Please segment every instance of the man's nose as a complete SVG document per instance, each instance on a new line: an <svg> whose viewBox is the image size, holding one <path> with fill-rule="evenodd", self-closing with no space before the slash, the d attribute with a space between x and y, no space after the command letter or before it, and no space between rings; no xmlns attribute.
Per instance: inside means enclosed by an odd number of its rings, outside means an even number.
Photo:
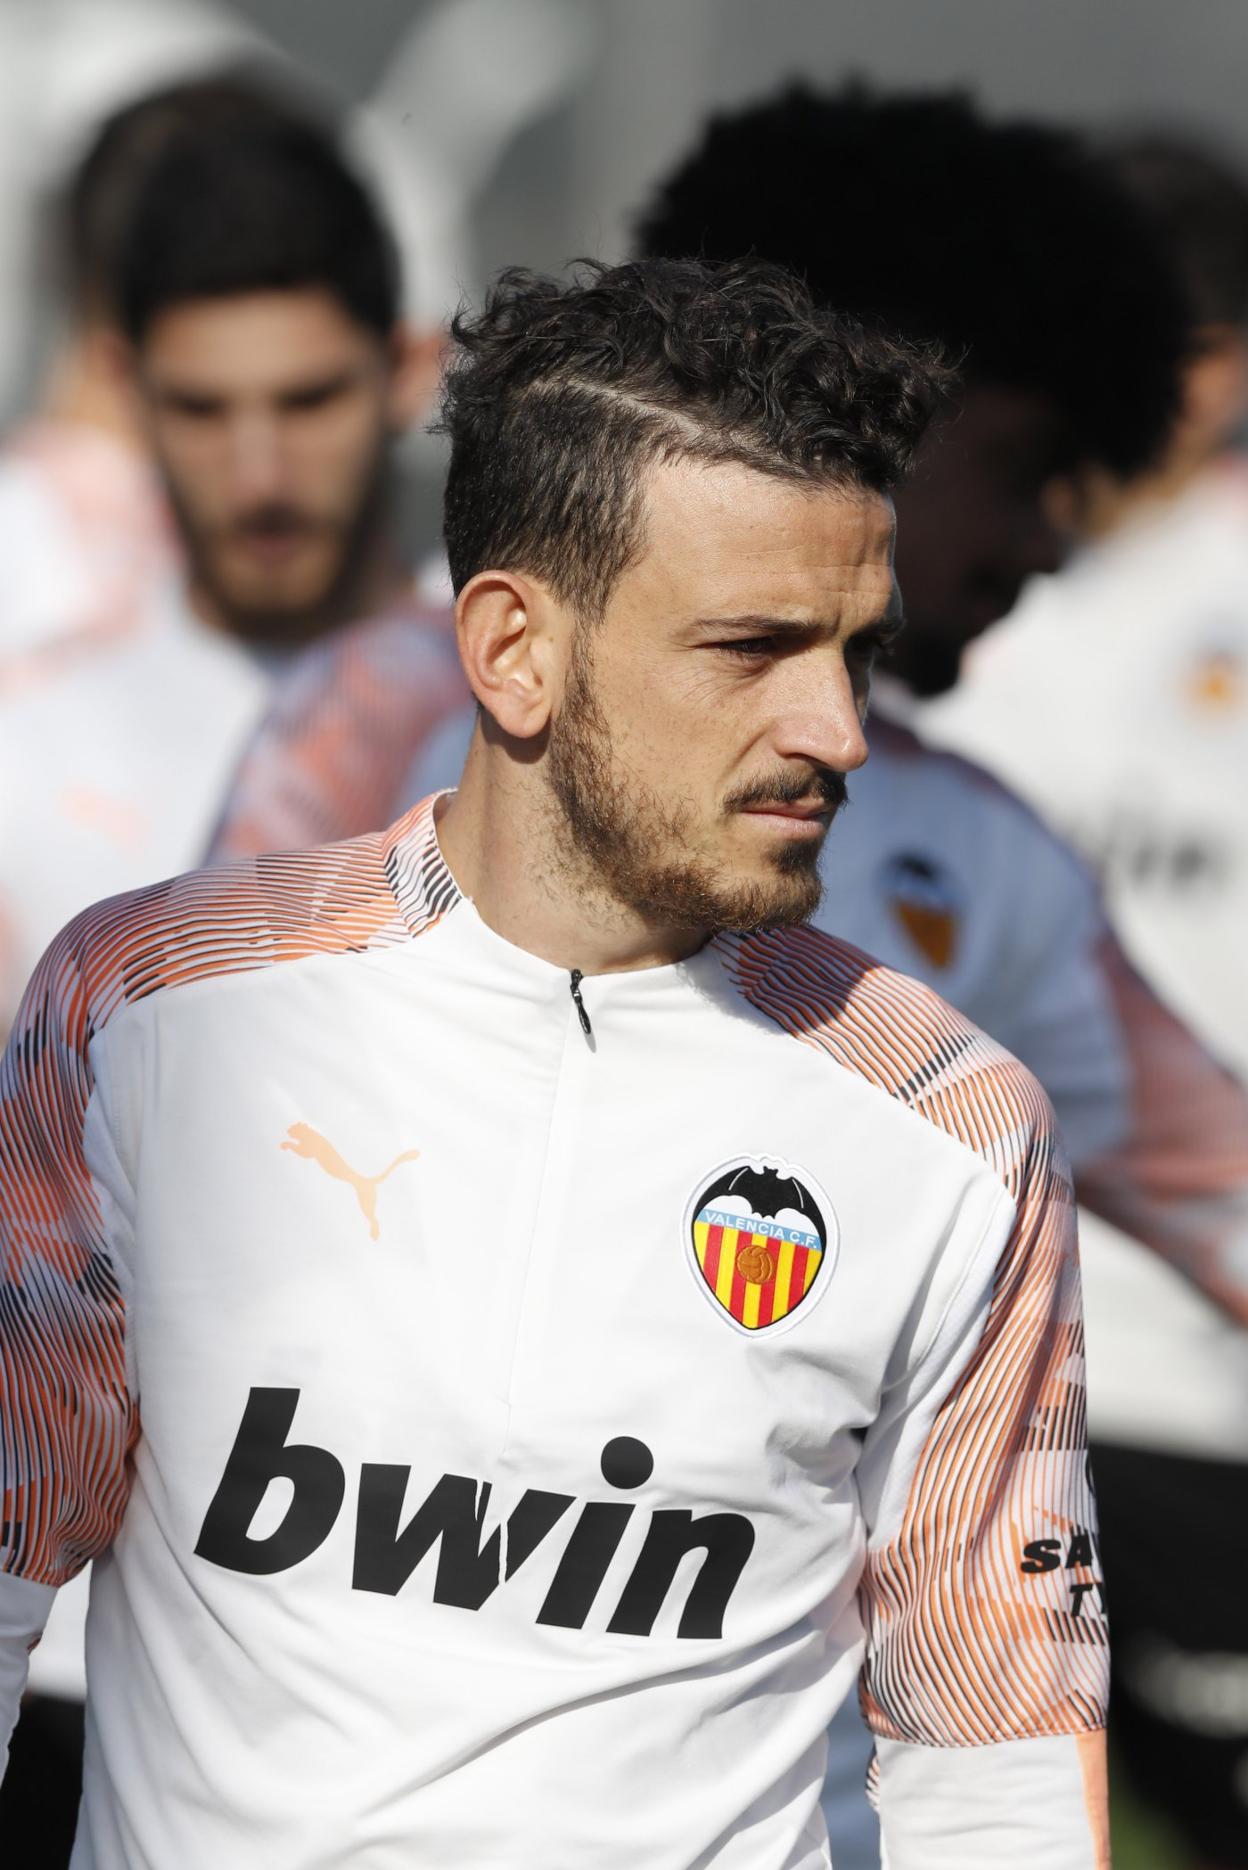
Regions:
<svg viewBox="0 0 1248 1870"><path fill-rule="evenodd" d="M834 771L846 773L859 769L868 759L868 747L861 717L859 697L845 663L838 655L834 664L820 673L816 682L804 682L779 719L775 736L776 752L787 758L799 758Z"/></svg>
<svg viewBox="0 0 1248 1870"><path fill-rule="evenodd" d="M234 498L239 505L246 507L282 499L287 493L285 456L278 424L263 414L249 414L236 417L230 432L230 464Z"/></svg>

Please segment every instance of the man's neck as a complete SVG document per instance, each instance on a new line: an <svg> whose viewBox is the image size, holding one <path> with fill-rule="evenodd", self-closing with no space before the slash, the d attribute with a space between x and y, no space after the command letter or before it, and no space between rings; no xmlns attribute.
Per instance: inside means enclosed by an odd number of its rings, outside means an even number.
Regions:
<svg viewBox="0 0 1248 1870"><path fill-rule="evenodd" d="M478 725L458 791L440 808L437 825L441 850L455 880L488 927L514 945L557 966L591 975L643 969L672 963L688 957L704 944L708 931L655 923L611 899L599 886L588 863L570 852L539 765L511 759L502 747L487 744Z"/></svg>

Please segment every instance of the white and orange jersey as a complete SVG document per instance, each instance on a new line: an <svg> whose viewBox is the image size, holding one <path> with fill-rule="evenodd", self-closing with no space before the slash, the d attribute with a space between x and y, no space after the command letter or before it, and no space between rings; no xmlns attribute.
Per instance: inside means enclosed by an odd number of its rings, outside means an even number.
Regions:
<svg viewBox="0 0 1248 1870"><path fill-rule="evenodd" d="M241 641L200 623L190 611L176 580L149 596L148 611L139 627L66 660L54 675L0 694L0 1034L6 1032L27 979L52 935L78 910L103 895L143 884L199 860L237 761L266 707L273 679L270 669Z"/></svg>
<svg viewBox="0 0 1248 1870"><path fill-rule="evenodd" d="M1233 1345L1248 1317L1248 1094L1148 987L1123 956L1087 867L1024 803L979 767L928 746L887 717L870 725L871 759L850 782L851 806L833 828L824 857L825 895L816 924L928 983L1020 1058L1044 1085L1058 1114L1085 1205L1171 1262L1188 1287L1176 1303L1198 1310L1212 1339ZM253 785L238 789L213 857L347 837L378 826L428 791L456 784L476 718L472 706L448 709L455 687L431 685L428 642L395 628L378 639L377 677L349 682L342 653L307 658L296 697L257 738ZM1181 1383L1173 1433L1238 1437L1248 1414L1248 1363L1230 1358L1220 1390ZM327 757L304 757L323 744Z"/></svg>
<svg viewBox="0 0 1248 1870"><path fill-rule="evenodd" d="M452 610L415 600L336 634L303 653L281 681L268 711L242 757L206 855L210 862L336 841L378 829L392 818L395 797L404 791L412 764L442 722L463 712L471 697L456 650Z"/></svg>
<svg viewBox="0 0 1248 1870"><path fill-rule="evenodd" d="M958 691L923 712L923 732L984 760L1080 846L1099 874L1111 914L1133 959L1218 1056L1248 1075L1248 814L1248 467L1228 462L1169 506L1151 509L1026 593L1015 616L984 639ZM1108 1439L1248 1459L1248 1336L1230 1333L1166 1268L1138 1262L1120 1236L1100 1227L1089 1231L1089 1320L1095 1354L1094 1421ZM1160 1065L1140 1094L1147 1148L1155 1148L1169 1124L1226 1133L1193 1081ZM1200 1201L1181 1156L1171 1150L1166 1168L1177 1192Z"/></svg>
<svg viewBox="0 0 1248 1870"><path fill-rule="evenodd" d="M137 450L86 423L39 421L17 430L0 453L0 559L5 569L0 599L0 699L25 687L55 682L78 657L146 625L153 590L174 572L177 554L163 496L151 467Z"/></svg>
<svg viewBox="0 0 1248 1870"><path fill-rule="evenodd" d="M198 624L170 579L125 629L65 637L0 671L0 1044L37 958L58 928L86 903L199 862L217 827L230 855L318 840L317 815L328 813L319 840L340 835L334 814L350 812L352 832L387 821L389 798L378 799L372 759L351 732L361 710L378 710L391 738L399 722L384 711L401 704L403 735L417 734L467 695L446 612L408 605L348 626L295 658L260 659L241 642ZM32 1685L46 1693L81 1696L85 1578L60 1601L32 1669ZM409 685L419 678L417 693L392 679L397 664ZM0 468L0 516L4 510L3 472Z"/></svg>
<svg viewBox="0 0 1248 1870"><path fill-rule="evenodd" d="M1019 798L977 765L925 744L899 723L878 715L869 725L870 761L850 782L850 807L835 823L823 857L825 894L814 924L931 985L995 1037L1041 1080L1057 1112L1084 1207L1121 1237L1146 1244L1166 1267L1146 1266L1139 1279L1178 1287L1178 1312L1202 1320L1202 1350L1215 1350L1221 1377L1197 1379L1179 1362L1149 1391L1175 1445L1242 1447L1248 1397L1248 1091L1157 996L1127 959L1109 923L1095 882L1085 863ZM453 784L466 753L474 716L467 711L447 720L418 753L410 788ZM1101 1227L1096 1236L1095 1266L1118 1256ZM403 763L391 747L378 761L390 773Z"/></svg>
<svg viewBox="0 0 1248 1870"><path fill-rule="evenodd" d="M717 939L685 963L579 981L486 927L445 869L427 803L382 835L208 871L97 906L57 938L29 990L0 1081L4 1500L0 1590L5 1729L54 1588L93 1556L86 1776L74 1870L434 1864L811 1867L830 1863L818 1802L828 1720L858 1675L877 1750L885 1846L891 1870L997 1870L1014 1855L1075 1870L1107 1864L1100 1778L1106 1639L1084 1445L1081 1330L1071 1191L1046 1100L1026 1071L926 989L811 929Z"/></svg>

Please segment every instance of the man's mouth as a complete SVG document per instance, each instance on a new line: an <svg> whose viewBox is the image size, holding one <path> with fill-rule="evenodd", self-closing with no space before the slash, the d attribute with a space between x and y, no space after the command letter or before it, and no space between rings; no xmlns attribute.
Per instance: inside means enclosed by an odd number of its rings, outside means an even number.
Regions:
<svg viewBox="0 0 1248 1870"><path fill-rule="evenodd" d="M310 536L319 529L317 522L297 508L273 505L268 507L257 508L237 516L228 529L235 542L244 544Z"/></svg>
<svg viewBox="0 0 1248 1870"><path fill-rule="evenodd" d="M819 798L815 799L753 804L742 808L744 814L793 835L810 836L822 835L829 827L839 807L839 802Z"/></svg>
<svg viewBox="0 0 1248 1870"><path fill-rule="evenodd" d="M846 799L845 776L828 768L815 773L795 774L786 780L778 776L743 787L725 801L728 810L768 820L791 829L807 827L812 831L826 829Z"/></svg>
<svg viewBox="0 0 1248 1870"><path fill-rule="evenodd" d="M277 567L285 564L312 542L316 529L304 521L292 518L246 523L233 528L231 541L234 549L253 561L268 567Z"/></svg>
<svg viewBox="0 0 1248 1870"><path fill-rule="evenodd" d="M753 805L745 808L748 812L795 818L805 820L817 818L830 818L836 809L833 803L821 798L814 800L801 800Z"/></svg>
<svg viewBox="0 0 1248 1870"><path fill-rule="evenodd" d="M265 563L282 563L296 552L304 541L305 535L295 530L275 531L249 534L240 541L241 548L248 555Z"/></svg>

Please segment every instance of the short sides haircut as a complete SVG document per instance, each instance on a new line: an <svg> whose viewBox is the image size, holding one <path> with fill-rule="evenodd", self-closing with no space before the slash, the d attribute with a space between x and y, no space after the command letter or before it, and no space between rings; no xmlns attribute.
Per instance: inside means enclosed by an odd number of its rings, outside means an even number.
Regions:
<svg viewBox="0 0 1248 1870"><path fill-rule="evenodd" d="M330 292L351 317L384 338L394 329L400 306L400 269L395 244L366 187L341 156L333 135L301 112L276 108L222 121L190 123L168 138L145 176L128 217L118 259L118 302L122 328L138 344L156 316L172 306L196 299L316 287Z"/></svg>
<svg viewBox="0 0 1248 1870"><path fill-rule="evenodd" d="M512 269L501 275L478 316L461 312L451 327L456 350L446 380L440 428L452 443L443 517L454 589L488 567L528 572L589 618L600 614L616 581L643 545L645 469L674 458L742 464L782 480L887 491L903 476L950 376L936 351L885 338L815 304L800 280L777 266L752 261L711 268L694 261L650 260L610 267L583 261L567 283Z"/></svg>
<svg viewBox="0 0 1248 1870"><path fill-rule="evenodd" d="M1146 466L1169 435L1189 333L1186 307L1155 234L1113 175L1081 139L1039 123L990 121L963 91L882 93L858 82L825 93L800 85L710 120L699 142L658 187L637 223L639 252L722 261L753 253L790 267L808 281L814 296L878 329L938 341L970 379L1036 394L1062 418L1069 461L1093 461L1125 474Z"/></svg>

